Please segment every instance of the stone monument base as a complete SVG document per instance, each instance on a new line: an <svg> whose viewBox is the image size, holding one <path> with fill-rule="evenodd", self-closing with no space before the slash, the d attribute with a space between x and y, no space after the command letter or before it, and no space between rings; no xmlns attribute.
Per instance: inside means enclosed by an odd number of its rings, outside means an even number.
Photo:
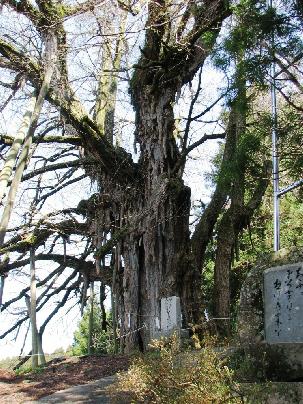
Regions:
<svg viewBox="0 0 303 404"><path fill-rule="evenodd" d="M238 333L241 349L253 360L262 363L262 356L266 372L274 374L276 380L287 381L303 381L303 327L298 326L298 321L303 321L303 292L301 295L301 271L297 277L298 268L303 266L303 249L294 249L290 250L281 250L277 253L264 255L260 257L256 265L250 272L241 289L238 311ZM270 274L264 287L264 273ZM297 316L297 312L302 312L302 318ZM267 329L265 325L265 316L267 320Z"/></svg>

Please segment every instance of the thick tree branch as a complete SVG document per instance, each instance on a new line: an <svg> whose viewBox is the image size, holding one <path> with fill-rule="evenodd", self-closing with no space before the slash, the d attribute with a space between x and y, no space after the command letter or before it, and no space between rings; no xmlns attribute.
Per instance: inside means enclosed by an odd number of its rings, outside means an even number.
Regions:
<svg viewBox="0 0 303 404"><path fill-rule="evenodd" d="M87 223L80 223L74 220L68 220L58 223L52 223L45 221L39 222L34 230L26 233L22 233L18 235L4 244L3 245L0 250L0 256L6 253L15 251L20 253L27 252L30 247L33 246L36 248L44 244L49 237L54 234L70 235L74 234L79 235L86 235L88 231Z"/></svg>
<svg viewBox="0 0 303 404"><path fill-rule="evenodd" d="M95 7L97 7L102 4L104 4L104 0L88 0L86 1L74 6L63 6L64 8L64 17L70 17L74 16L78 14L82 14L89 11L93 11Z"/></svg>
<svg viewBox="0 0 303 404"><path fill-rule="evenodd" d="M29 315L26 315L26 316L20 319L11 327L2 334L0 335L0 339L2 339L6 337L9 334L20 326L26 321L29 319Z"/></svg>
<svg viewBox="0 0 303 404"><path fill-rule="evenodd" d="M36 82L36 88L40 86L42 82L43 78L43 69L34 59L23 53L14 46L0 37L0 53L3 57L4 67L9 68L17 72L22 72L31 80ZM1 59L0 62L1 65Z"/></svg>
<svg viewBox="0 0 303 404"><path fill-rule="evenodd" d="M66 265L66 267L84 270L93 271L95 267L94 263L92 261L88 261L72 256L67 255L67 256L62 255L58 254L44 254L40 253L42 254L37 254L36 259L38 261L52 261L56 262L61 265ZM6 273L11 270L21 268L29 264L29 259L23 259L25 260L16 261L10 264L3 265L1 269L1 274Z"/></svg>
<svg viewBox="0 0 303 404"><path fill-rule="evenodd" d="M64 135L64 136L49 135L47 136L34 136L33 139L33 143L36 144L53 143L66 144L70 144L76 146L81 146L82 142L81 143L81 138L77 136L68 136ZM14 137L7 135L3 134L5 135L0 135L0 144L10 145L14 142Z"/></svg>
<svg viewBox="0 0 303 404"><path fill-rule="evenodd" d="M30 179L38 175L51 171L74 167L85 167L93 165L97 163L96 161L88 158L84 159L81 159L70 161L59 163L48 165L45 166L35 170L27 174L23 175L22 180L23 181L29 180Z"/></svg>

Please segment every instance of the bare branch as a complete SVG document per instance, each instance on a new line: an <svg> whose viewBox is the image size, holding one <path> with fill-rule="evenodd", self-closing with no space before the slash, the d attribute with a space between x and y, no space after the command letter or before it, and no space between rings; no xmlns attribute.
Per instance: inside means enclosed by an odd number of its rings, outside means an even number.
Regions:
<svg viewBox="0 0 303 404"><path fill-rule="evenodd" d="M84 174L77 177L66 182L60 186L55 188L54 190L44 195L40 198L37 200L37 204L40 203L40 204L42 203L43 204L47 198L51 196L60 191L60 190L85 178L89 175L88 174Z"/></svg>
<svg viewBox="0 0 303 404"><path fill-rule="evenodd" d="M226 134L224 133L221 133L217 134L205 134L202 138L195 142L190 145L184 152L184 156L186 156L187 155L197 147L199 146L208 140L212 140L225 139Z"/></svg>
<svg viewBox="0 0 303 404"><path fill-rule="evenodd" d="M30 288L31 287L26 287L28 288L25 288L14 298L4 303L1 308L1 311L3 311L12 304L19 300L23 297L29 292ZM44 285L45 284L56 275L61 272L64 268L64 267L60 265L58 268L57 268L52 272L45 278L39 282L37 283L37 287L40 287Z"/></svg>
<svg viewBox="0 0 303 404"><path fill-rule="evenodd" d="M201 87L202 70L201 68L199 73L198 80L198 81L196 93L191 101L189 109L188 116L184 133L182 148L182 151L183 155L185 150L186 150L188 138L190 127L190 125L193 119L192 120L192 115L195 104L198 98L202 88Z"/></svg>
<svg viewBox="0 0 303 404"><path fill-rule="evenodd" d="M73 290L75 290L78 286L79 288L80 281L79 279L76 281L68 288L61 301L56 307L49 315L45 320L39 330L39 334L42 335L44 331L46 326L53 317L58 313L59 309L63 307L67 301L69 296Z"/></svg>

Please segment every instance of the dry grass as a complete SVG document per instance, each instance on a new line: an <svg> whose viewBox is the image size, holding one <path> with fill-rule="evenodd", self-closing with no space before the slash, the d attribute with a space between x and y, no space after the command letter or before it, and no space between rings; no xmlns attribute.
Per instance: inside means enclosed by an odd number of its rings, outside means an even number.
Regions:
<svg viewBox="0 0 303 404"><path fill-rule="evenodd" d="M221 403L237 403L242 402L236 392L237 386L233 380L233 373L224 363L219 354L213 350L211 344L207 343L200 352L181 352L178 339L174 336L169 339L163 339L152 344L153 351L143 356L137 357L130 366L129 370L118 375L118 382L109 388L110 393L117 398L122 394L128 394L135 402L154 403L194 404Z"/></svg>

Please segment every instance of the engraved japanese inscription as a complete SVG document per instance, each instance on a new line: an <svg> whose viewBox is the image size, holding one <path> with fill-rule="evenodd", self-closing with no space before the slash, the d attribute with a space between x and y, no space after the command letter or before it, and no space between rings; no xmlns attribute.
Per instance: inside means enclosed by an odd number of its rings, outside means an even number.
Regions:
<svg viewBox="0 0 303 404"><path fill-rule="evenodd" d="M264 273L264 304L265 326L265 338L268 343L303 343L303 262L292 264L267 269Z"/></svg>

